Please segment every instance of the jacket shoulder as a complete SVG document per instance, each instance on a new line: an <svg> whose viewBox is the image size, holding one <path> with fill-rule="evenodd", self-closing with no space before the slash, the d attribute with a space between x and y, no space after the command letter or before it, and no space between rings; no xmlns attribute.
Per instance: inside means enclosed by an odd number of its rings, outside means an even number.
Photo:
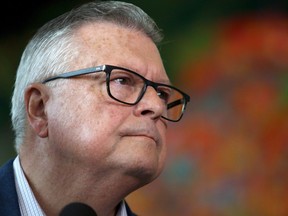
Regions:
<svg viewBox="0 0 288 216"><path fill-rule="evenodd" d="M16 190L14 172L13 167L13 163L14 159L11 159L5 163L0 169L0 204L1 202L0 209L0 215L3 216L21 216L20 212L17 194Z"/></svg>

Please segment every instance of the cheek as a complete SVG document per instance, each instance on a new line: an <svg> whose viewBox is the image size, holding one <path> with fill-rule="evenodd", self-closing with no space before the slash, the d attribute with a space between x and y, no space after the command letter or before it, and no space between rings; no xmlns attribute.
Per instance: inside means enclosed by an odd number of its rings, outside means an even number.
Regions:
<svg viewBox="0 0 288 216"><path fill-rule="evenodd" d="M166 137L164 137L163 142L162 148L161 151L159 158L159 163L161 167L162 170L164 166L166 161L167 153L167 146Z"/></svg>
<svg viewBox="0 0 288 216"><path fill-rule="evenodd" d="M162 143L160 152L159 157L159 164L162 170L163 168L164 167L167 155L167 140L166 138L167 128L164 124L160 122L160 126L158 127L160 135L162 139L161 138Z"/></svg>
<svg viewBox="0 0 288 216"><path fill-rule="evenodd" d="M107 104L107 102L96 100L95 94L91 95L87 94L79 100L72 99L63 101L59 101L51 106L49 113L49 119L48 123L49 131L49 140L53 145L54 151L61 155L64 158L79 159L79 161L92 159L95 160L101 160L101 158L106 157L110 152L114 144L117 140L117 136L116 132L118 127L123 123L123 112L119 116L119 108L117 109L111 104Z"/></svg>

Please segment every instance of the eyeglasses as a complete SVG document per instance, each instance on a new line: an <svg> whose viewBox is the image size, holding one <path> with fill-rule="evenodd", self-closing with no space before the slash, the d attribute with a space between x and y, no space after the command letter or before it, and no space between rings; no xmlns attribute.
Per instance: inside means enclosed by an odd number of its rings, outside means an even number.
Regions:
<svg viewBox="0 0 288 216"><path fill-rule="evenodd" d="M149 80L137 73L128 69L120 67L109 65L103 65L95 67L89 68L68 72L55 76L51 77L47 79L42 82L44 84L51 81L58 79L69 78L92 73L105 72L106 74L106 84L108 95L113 99L124 104L131 105L135 105L141 100L145 93L148 86L150 86L154 88L158 95L162 100L166 108L161 117L165 119L170 121L175 122L179 121L182 117L185 110L187 104L190 100L190 96L186 94L180 90L172 86L166 84L158 83Z"/></svg>

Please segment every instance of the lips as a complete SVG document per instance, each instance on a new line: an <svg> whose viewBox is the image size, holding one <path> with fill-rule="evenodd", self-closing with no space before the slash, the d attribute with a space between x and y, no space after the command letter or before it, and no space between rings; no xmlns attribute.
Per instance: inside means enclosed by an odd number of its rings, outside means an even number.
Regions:
<svg viewBox="0 0 288 216"><path fill-rule="evenodd" d="M140 137L147 137L151 139L158 145L159 145L161 139L160 135L158 131L155 127L143 127L135 126L134 124L133 128L128 128L122 131L120 134L121 137L129 136Z"/></svg>
<svg viewBox="0 0 288 216"><path fill-rule="evenodd" d="M156 143L157 143L156 139L155 138L145 134L137 134L135 135L126 135L126 137L143 137L148 138L152 140Z"/></svg>

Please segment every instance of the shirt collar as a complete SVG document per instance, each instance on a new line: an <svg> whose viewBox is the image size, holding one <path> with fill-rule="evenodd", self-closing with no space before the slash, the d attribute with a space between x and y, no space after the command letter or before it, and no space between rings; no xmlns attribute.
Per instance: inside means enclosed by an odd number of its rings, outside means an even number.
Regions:
<svg viewBox="0 0 288 216"><path fill-rule="evenodd" d="M24 174L23 170L20 163L19 156L17 156L14 161L13 163L13 167L15 176L15 181L16 189L18 197L19 204L21 215L41 216L45 215L34 195Z"/></svg>

